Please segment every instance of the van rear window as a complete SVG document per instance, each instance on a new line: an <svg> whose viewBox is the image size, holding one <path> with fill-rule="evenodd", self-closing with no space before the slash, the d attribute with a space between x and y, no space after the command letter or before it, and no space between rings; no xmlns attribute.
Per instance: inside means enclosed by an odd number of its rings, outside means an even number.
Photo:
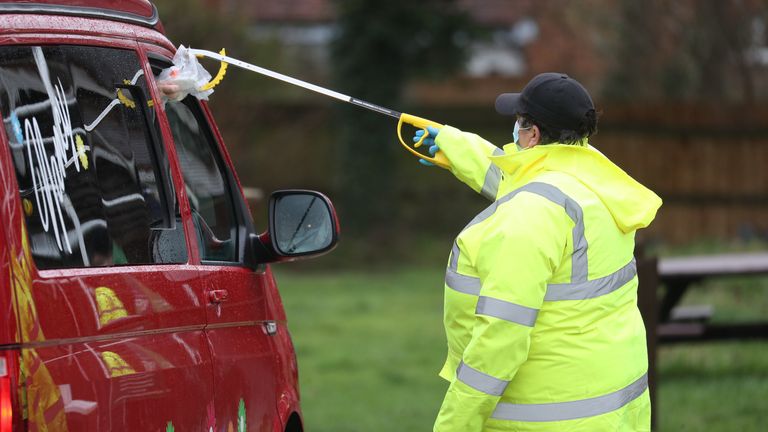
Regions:
<svg viewBox="0 0 768 432"><path fill-rule="evenodd" d="M187 260L186 242L178 218L178 208L167 168L167 159L157 137L154 105L148 96L145 76L134 51L82 46L0 46L0 110L14 165L32 253L38 268L44 269L157 263L181 263Z"/></svg>

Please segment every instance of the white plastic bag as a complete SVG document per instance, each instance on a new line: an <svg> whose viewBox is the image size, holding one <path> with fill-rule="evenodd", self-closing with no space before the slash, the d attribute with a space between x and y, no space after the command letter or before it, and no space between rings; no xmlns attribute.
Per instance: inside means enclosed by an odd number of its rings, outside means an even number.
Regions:
<svg viewBox="0 0 768 432"><path fill-rule="evenodd" d="M173 66L162 71L157 79L158 85L164 97L164 104L166 99L170 100L179 101L183 99L188 95L192 95L202 100L207 100L209 95L213 93L213 89L202 91L199 89L211 80L211 76L198 62L196 57L184 46L180 45L173 59Z"/></svg>

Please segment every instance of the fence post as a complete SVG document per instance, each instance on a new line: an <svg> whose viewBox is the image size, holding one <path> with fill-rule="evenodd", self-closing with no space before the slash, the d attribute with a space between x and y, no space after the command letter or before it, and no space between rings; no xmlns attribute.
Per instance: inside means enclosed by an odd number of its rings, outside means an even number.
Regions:
<svg viewBox="0 0 768 432"><path fill-rule="evenodd" d="M657 418L659 411L656 398L657 382L656 378L658 311L658 299L657 292L659 284L657 257L645 257L641 248L637 248L636 254L639 283L638 290L638 305L645 324L647 339L648 358L649 364L648 370L649 392L651 401L652 421L652 429L656 430L658 423Z"/></svg>

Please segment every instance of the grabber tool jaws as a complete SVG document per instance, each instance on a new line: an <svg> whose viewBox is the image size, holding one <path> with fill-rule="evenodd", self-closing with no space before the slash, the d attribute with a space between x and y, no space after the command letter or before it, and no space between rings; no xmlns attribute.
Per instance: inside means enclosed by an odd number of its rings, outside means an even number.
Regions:
<svg viewBox="0 0 768 432"><path fill-rule="evenodd" d="M226 55L224 49L219 53L198 49L190 49L189 51L198 58L205 57L216 60L222 63L218 75L205 86L209 89L221 82L226 71L226 65L230 65L253 72L294 85L382 114L398 119L397 134L401 145L413 155L446 169L450 168L450 162L443 154L439 152L433 156L423 154L415 149L421 146L428 135L427 126L442 127L442 125L433 121L408 114L399 112L386 108L328 89L282 74L260 67ZM402 124L408 124L425 131L423 137L411 147L402 137Z"/></svg>
<svg viewBox="0 0 768 432"><path fill-rule="evenodd" d="M224 61L221 61L219 70L216 76L211 79L207 84L201 86L199 90L204 91L210 90L220 84L226 74L228 63ZM218 55L225 56L226 52L225 48L222 48ZM203 55L193 53L199 58L203 58Z"/></svg>

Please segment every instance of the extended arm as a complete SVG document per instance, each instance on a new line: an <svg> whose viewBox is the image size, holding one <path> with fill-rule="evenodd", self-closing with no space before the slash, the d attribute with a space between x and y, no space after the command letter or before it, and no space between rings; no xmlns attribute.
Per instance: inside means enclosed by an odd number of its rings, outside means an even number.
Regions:
<svg viewBox="0 0 768 432"><path fill-rule="evenodd" d="M489 156L496 156L505 154L502 150L478 135L461 131L449 126L444 126L439 132L435 141L440 150L451 161L451 171L457 178L477 192L492 201L496 199L503 172L490 162Z"/></svg>

